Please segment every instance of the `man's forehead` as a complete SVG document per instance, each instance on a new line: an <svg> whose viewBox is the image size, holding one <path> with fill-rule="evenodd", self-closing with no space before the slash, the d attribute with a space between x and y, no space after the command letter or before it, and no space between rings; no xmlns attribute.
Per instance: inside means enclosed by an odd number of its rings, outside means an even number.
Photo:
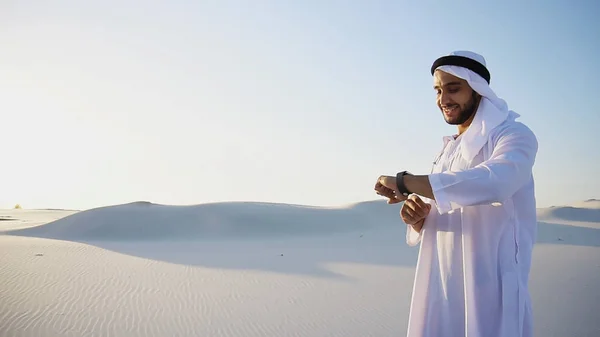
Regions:
<svg viewBox="0 0 600 337"><path fill-rule="evenodd" d="M452 85L462 85L467 84L467 81L451 74L444 72L445 71L436 70L433 77L434 87L438 87Z"/></svg>

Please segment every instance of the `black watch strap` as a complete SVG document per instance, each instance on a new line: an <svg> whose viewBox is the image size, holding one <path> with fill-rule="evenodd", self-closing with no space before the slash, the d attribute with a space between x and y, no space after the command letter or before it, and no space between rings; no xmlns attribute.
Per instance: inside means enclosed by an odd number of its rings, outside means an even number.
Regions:
<svg viewBox="0 0 600 337"><path fill-rule="evenodd" d="M400 193L401 194L407 197L411 193L405 186L403 177L406 175L410 175L410 173L406 171L403 171L396 174L396 184L398 189Z"/></svg>

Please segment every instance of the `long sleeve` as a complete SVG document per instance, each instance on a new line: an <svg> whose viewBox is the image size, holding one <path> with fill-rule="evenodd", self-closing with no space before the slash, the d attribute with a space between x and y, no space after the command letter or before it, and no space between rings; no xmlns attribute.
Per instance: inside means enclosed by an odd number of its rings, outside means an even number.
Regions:
<svg viewBox="0 0 600 337"><path fill-rule="evenodd" d="M417 245L421 242L423 234L423 232L425 229L425 224L421 230L421 232L417 232L411 225L406 224L406 242L409 246L413 247ZM428 204L434 204L433 200L420 196L421 200ZM433 205L429 213L433 212Z"/></svg>
<svg viewBox="0 0 600 337"><path fill-rule="evenodd" d="M406 242L409 246L413 247L417 245L421 242L422 237L422 233L418 232L409 225L406 225Z"/></svg>
<svg viewBox="0 0 600 337"><path fill-rule="evenodd" d="M437 210L441 214L466 206L490 204L496 202L502 202L509 198L525 184L530 179L538 148L537 140L533 132L522 124L517 123L500 131L493 151L489 159L470 169L455 172L449 171L429 175L429 180L436 203Z"/></svg>

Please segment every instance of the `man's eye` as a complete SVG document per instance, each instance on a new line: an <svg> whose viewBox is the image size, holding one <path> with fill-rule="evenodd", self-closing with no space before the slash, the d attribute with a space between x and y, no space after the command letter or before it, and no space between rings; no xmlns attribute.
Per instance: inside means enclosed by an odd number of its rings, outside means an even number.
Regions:
<svg viewBox="0 0 600 337"><path fill-rule="evenodd" d="M448 88L450 89L446 89L447 94L448 93L453 93L451 94L458 93L460 90L460 88ZM443 92L440 90L436 90L436 95L439 95Z"/></svg>

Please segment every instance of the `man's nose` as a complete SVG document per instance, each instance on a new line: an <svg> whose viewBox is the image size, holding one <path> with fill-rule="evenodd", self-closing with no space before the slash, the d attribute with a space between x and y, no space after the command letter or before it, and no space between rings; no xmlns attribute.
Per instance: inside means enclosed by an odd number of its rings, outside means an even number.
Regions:
<svg viewBox="0 0 600 337"><path fill-rule="evenodd" d="M443 105L447 105L451 104L452 101L451 101L450 97L451 96L446 93L442 92L440 95L440 103Z"/></svg>

